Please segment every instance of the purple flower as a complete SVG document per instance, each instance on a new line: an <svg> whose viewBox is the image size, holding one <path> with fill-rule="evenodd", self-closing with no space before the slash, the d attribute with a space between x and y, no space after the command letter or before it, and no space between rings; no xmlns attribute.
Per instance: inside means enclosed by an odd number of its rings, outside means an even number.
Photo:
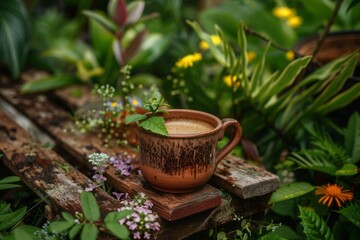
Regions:
<svg viewBox="0 0 360 240"><path fill-rule="evenodd" d="M133 234L133 238L136 239L141 239L141 235L140 232L136 232Z"/></svg>
<svg viewBox="0 0 360 240"><path fill-rule="evenodd" d="M125 194L124 193L112 192L112 194L117 198L115 199L119 200L125 196Z"/></svg>
<svg viewBox="0 0 360 240"><path fill-rule="evenodd" d="M110 158L110 163L116 170L121 176L129 176L133 170L133 166L131 164L131 157L127 155L123 154L120 154L116 156Z"/></svg>

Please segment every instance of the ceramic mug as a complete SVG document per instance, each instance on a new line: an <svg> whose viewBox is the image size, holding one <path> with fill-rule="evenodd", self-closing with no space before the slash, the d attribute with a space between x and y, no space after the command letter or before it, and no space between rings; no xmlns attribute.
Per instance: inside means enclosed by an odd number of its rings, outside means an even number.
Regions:
<svg viewBox="0 0 360 240"><path fill-rule="evenodd" d="M169 134L168 136L163 136L149 132L138 126L139 155L140 167L143 176L154 188L164 192L179 193L191 192L200 188L208 182L220 161L237 145L241 137L242 131L240 124L234 119L227 118L222 120L210 114L199 111L184 109L168 110L168 114L161 114L164 118ZM234 129L235 133L231 140L220 150L216 148L218 141L224 137L224 131L230 127Z"/></svg>

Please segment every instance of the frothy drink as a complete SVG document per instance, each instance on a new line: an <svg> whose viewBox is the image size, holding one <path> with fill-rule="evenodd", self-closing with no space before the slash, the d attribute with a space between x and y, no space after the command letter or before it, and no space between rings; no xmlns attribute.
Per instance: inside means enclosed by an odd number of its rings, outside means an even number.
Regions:
<svg viewBox="0 0 360 240"><path fill-rule="evenodd" d="M198 120L192 119L179 118L175 119L170 119L165 121L165 124L167 128L169 135L176 135L195 134L200 134L204 133L209 132L214 129L214 126L206 122Z"/></svg>

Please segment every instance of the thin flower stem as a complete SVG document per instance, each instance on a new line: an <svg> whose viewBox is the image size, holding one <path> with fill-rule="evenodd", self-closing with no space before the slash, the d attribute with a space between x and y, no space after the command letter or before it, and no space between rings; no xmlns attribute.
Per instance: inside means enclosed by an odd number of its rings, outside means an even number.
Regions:
<svg viewBox="0 0 360 240"><path fill-rule="evenodd" d="M328 226L328 222L330 218L332 212L332 208L329 208L329 212L326 220L326 223Z"/></svg>
<svg viewBox="0 0 360 240"><path fill-rule="evenodd" d="M337 15L342 4L343 0L337 0L335 4L335 6L331 16L330 17L324 29L319 38L316 46L313 52L313 59L315 59L325 39L329 32L331 27L335 21Z"/></svg>

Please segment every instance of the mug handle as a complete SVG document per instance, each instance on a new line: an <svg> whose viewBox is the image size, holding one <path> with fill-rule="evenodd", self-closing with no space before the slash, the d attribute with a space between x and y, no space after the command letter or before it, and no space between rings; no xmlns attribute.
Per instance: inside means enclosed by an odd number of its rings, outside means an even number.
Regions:
<svg viewBox="0 0 360 240"><path fill-rule="evenodd" d="M222 120L223 124L222 128L219 135L218 141L222 140L224 136L225 132L225 130L229 127L233 127L235 130L235 134L231 140L221 149L217 152L216 157L216 167L220 162L232 149L236 147L241 138L242 133L242 129L239 122L237 120L230 118L226 118Z"/></svg>

